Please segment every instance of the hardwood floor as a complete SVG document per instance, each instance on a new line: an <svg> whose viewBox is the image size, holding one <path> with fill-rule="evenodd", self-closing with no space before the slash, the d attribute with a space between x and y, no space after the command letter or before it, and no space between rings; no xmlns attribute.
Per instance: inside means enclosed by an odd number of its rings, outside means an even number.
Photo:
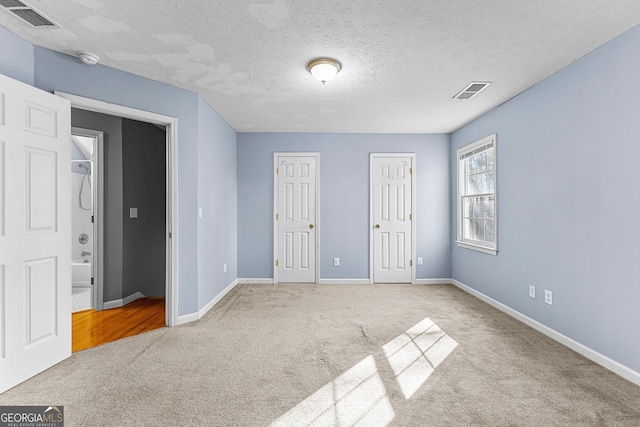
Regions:
<svg viewBox="0 0 640 427"><path fill-rule="evenodd" d="M156 329L166 327L165 316L165 298L142 298L122 307L97 312L93 309L72 313L72 353L97 346L102 344Z"/></svg>

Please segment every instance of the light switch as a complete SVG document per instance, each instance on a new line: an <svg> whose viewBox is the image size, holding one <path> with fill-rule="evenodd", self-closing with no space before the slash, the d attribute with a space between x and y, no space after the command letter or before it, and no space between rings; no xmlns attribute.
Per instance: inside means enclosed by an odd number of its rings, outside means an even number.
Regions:
<svg viewBox="0 0 640 427"><path fill-rule="evenodd" d="M137 218L138 216L138 209L136 208L130 208L130 218Z"/></svg>

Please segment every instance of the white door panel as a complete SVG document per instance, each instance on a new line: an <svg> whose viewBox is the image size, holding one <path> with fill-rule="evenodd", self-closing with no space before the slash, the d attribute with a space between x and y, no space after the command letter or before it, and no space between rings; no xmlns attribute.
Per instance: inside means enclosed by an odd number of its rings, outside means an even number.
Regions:
<svg viewBox="0 0 640 427"><path fill-rule="evenodd" d="M71 353L71 326L70 209L70 102L53 95L0 75L0 393L69 357Z"/></svg>
<svg viewBox="0 0 640 427"><path fill-rule="evenodd" d="M48 150L42 150L34 148L25 148L26 157L25 161L26 175L26 194L25 194L27 218L26 219L26 233L43 232L55 232L57 223L56 219L57 183L57 152Z"/></svg>
<svg viewBox="0 0 640 427"><path fill-rule="evenodd" d="M316 156L308 156L276 155L276 201L277 205L276 214L277 282L316 282L316 206L317 202L316 185Z"/></svg>
<svg viewBox="0 0 640 427"><path fill-rule="evenodd" d="M373 241L372 247L373 269L373 283L410 283L412 279L412 267L411 263L412 255L412 179L411 175L412 165L412 157L385 157L381 155L372 155L371 160L372 213Z"/></svg>

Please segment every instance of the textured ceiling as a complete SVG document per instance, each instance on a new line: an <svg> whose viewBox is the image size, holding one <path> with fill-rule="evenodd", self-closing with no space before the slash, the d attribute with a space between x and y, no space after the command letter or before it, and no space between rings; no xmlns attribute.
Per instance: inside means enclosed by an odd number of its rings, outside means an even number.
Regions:
<svg viewBox="0 0 640 427"><path fill-rule="evenodd" d="M4 10L0 11L0 24L34 44L72 55L82 49L100 55L100 63L200 93L235 130L243 132L339 132L412 133L451 132L634 26L640 24L640 2L636 0L319 0L26 0L62 27L34 29ZM337 77L323 87L305 69L306 62L321 55L339 59L344 67ZM471 101L460 101L451 98L473 80L494 82Z"/></svg>

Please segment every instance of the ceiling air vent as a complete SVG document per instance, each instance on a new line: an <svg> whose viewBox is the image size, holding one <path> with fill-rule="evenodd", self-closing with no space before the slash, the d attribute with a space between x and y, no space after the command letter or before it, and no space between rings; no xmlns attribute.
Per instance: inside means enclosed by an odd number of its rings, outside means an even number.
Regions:
<svg viewBox="0 0 640 427"><path fill-rule="evenodd" d="M453 99L464 100L468 100L475 96L489 85L492 83L490 82L473 82L468 85L461 91L454 96Z"/></svg>
<svg viewBox="0 0 640 427"><path fill-rule="evenodd" d="M31 6L22 1L16 0L0 0L0 5L23 20L36 27L58 27L58 25Z"/></svg>
<svg viewBox="0 0 640 427"><path fill-rule="evenodd" d="M23 7L28 7L26 5L17 0L0 0L0 5L6 8L20 7L25 8Z"/></svg>

